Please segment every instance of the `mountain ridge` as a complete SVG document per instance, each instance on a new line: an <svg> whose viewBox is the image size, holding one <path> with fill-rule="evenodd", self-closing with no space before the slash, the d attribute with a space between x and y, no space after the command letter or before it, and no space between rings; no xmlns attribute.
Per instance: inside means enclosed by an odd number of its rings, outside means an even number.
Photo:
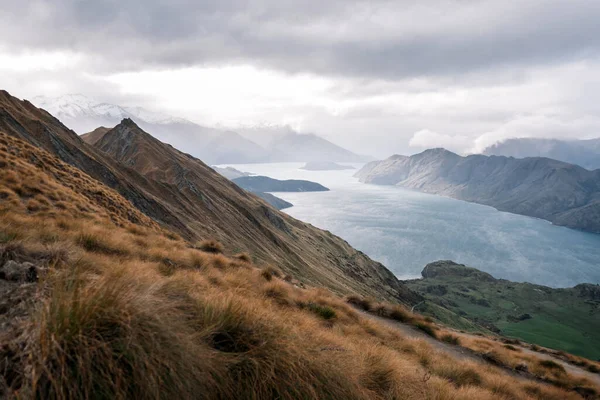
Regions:
<svg viewBox="0 0 600 400"><path fill-rule="evenodd" d="M434 194L438 194L495 207L499 210L545 219L555 224L596 233L600 233L600 171L588 171L582 167L547 158L536 157L521 159L499 156L472 155L463 157L444 149L431 149L409 157L401 156L393 156L388 159L368 164L355 174L361 182L386 185L395 185Z"/></svg>
<svg viewBox="0 0 600 400"><path fill-rule="evenodd" d="M275 210L258 198L242 190L199 160L188 154L183 153L151 136L129 119L105 134L95 147L88 144L48 113L35 107L31 103L14 98L6 92L0 92L0 130L43 148L119 192L146 215L191 241L209 238L217 239L234 248L250 251L262 262L275 264L308 284L321 285L339 293L354 292L411 303L420 297L406 289L388 269L353 248L346 242L326 232L305 224ZM110 152L119 157L121 161L114 157Z"/></svg>

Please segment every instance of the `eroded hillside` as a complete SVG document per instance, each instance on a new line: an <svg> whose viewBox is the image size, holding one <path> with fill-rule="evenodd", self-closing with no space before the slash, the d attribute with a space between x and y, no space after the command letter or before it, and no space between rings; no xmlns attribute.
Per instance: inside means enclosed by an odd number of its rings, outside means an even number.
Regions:
<svg viewBox="0 0 600 400"><path fill-rule="evenodd" d="M163 398L250 399L276 398L367 399L573 399L596 396L595 384L533 357L521 357L532 372L518 373L480 358L461 357L367 317L324 288L305 287L292 275L283 273L275 266L255 265L251 256L209 241L193 244L160 227L114 191L44 151L12 137L0 133L0 349L0 397L64 399L86 398L137 399ZM441 327L398 306L378 305L354 297L349 300L372 313L414 324L429 335L443 339L449 334ZM473 346L502 346L489 339L476 338Z"/></svg>

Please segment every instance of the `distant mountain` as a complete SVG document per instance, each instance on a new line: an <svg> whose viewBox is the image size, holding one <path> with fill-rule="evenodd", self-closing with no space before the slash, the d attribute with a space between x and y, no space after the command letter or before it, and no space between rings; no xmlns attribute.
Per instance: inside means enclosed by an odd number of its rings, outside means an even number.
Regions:
<svg viewBox="0 0 600 400"><path fill-rule="evenodd" d="M160 140L182 149L210 164L274 162L301 162L330 160L334 161L353 162L367 161L367 157L357 155L313 134L300 134L287 127L278 127L246 129L243 134L229 130L206 127L187 120L152 111L139 107L125 107L109 103L99 102L80 94L71 94L58 97L39 96L32 99L32 103L50 113L80 134L91 133L99 127L114 127L124 119L130 119L144 130L153 134Z"/></svg>
<svg viewBox="0 0 600 400"><path fill-rule="evenodd" d="M268 203L275 208L279 210L282 210L288 208L293 207L293 204L273 195L269 193L261 192L254 192L254 194L266 201Z"/></svg>
<svg viewBox="0 0 600 400"><path fill-rule="evenodd" d="M36 97L31 101L39 107L44 109L85 137L90 144L91 137L97 138L102 136L97 127L113 127L117 125L124 119L130 119L146 131L151 132L159 139L178 148L183 148L190 153L208 163L214 164L225 163L249 163L263 161L270 156L268 152L260 146L234 132L202 126L185 119L151 111L140 107L124 107L113 104L99 102L80 94L74 94L52 98L41 96Z"/></svg>
<svg viewBox="0 0 600 400"><path fill-rule="evenodd" d="M233 179L233 182L244 189L253 192L304 192L325 191L329 191L329 189L317 183L304 180L279 180L263 176L247 176Z"/></svg>
<svg viewBox="0 0 600 400"><path fill-rule="evenodd" d="M518 159L500 156L474 155L463 157L443 149L432 149L410 157L396 155L382 161L373 162L366 165L355 175L361 182L386 185L395 185L492 206L500 210L549 220L555 224L588 231L600 233L600 170L590 171L578 166L546 158L532 158Z"/></svg>
<svg viewBox="0 0 600 400"><path fill-rule="evenodd" d="M225 168L220 167L212 166L213 169L223 176L230 180L246 176L251 176L251 174L247 172L240 171L232 167L223 167Z"/></svg>
<svg viewBox="0 0 600 400"><path fill-rule="evenodd" d="M569 140L549 139L527 138L513 138L497 143L485 149L482 154L489 155L495 155L510 156L518 158L533 157L546 157L578 165L591 170L600 168L600 138L587 140Z"/></svg>
<svg viewBox="0 0 600 400"><path fill-rule="evenodd" d="M294 205L286 201L269 193L253 191L253 193L264 200L268 203L275 208L279 210L292 207ZM212 168L220 174L230 180L231 180L252 175L249 173L240 171L232 167L227 167L223 168L214 166Z"/></svg>
<svg viewBox="0 0 600 400"><path fill-rule="evenodd" d="M266 148L270 153L270 162L321 162L325 161L338 162L363 162L370 161L374 158L368 156L356 154L329 141L314 134L299 133L287 126L272 126L268 127L258 127L238 130L240 134Z"/></svg>
<svg viewBox="0 0 600 400"><path fill-rule="evenodd" d="M324 161L322 162L314 161L316 162L309 162L304 165L301 169L312 171L340 170L344 170L355 169L355 167L337 164L338 163Z"/></svg>

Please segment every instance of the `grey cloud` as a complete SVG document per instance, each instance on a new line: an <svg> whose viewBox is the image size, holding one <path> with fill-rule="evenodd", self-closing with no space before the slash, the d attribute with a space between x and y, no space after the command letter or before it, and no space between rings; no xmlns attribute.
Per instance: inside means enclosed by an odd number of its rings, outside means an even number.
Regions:
<svg viewBox="0 0 600 400"><path fill-rule="evenodd" d="M41 0L29 2L5 0L0 11L0 31L13 51L21 48L70 49L94 56L95 68L107 71L131 70L160 67L247 62L290 72L310 72L326 75L373 78L393 80L417 76L449 76L466 74L483 70L562 62L587 57L597 57L600 44L600 3L583 0L530 0L521 2L440 0L423 2L344 0L277 0L245 1L241 0L175 1L138 0L122 1Z"/></svg>

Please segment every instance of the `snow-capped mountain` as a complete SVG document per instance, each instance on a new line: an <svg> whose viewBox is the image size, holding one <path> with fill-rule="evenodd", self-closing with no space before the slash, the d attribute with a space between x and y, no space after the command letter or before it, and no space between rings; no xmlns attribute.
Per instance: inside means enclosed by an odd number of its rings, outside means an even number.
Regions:
<svg viewBox="0 0 600 400"><path fill-rule="evenodd" d="M318 136L311 134L299 134L289 127L275 126L244 129L238 132L199 125L188 120L145 109L141 107L127 107L98 101L81 94L71 94L58 97L37 96L30 101L35 105L44 109L79 134L94 133L86 136L85 141L93 140L117 125L125 118L131 119L142 129L164 142L193 155L210 164L221 164L296 161L306 162L311 161L325 161L354 162L367 161L366 157L357 155ZM110 129L97 129L103 127Z"/></svg>
<svg viewBox="0 0 600 400"><path fill-rule="evenodd" d="M37 96L30 101L35 105L44 109L65 123L80 134L93 130L99 126L95 121L109 122L107 125L111 126L116 125L124 118L130 118L140 123L158 124L162 125L171 124L194 124L186 119L174 117L140 107L125 107L113 104L97 101L81 94L69 94L57 97Z"/></svg>

